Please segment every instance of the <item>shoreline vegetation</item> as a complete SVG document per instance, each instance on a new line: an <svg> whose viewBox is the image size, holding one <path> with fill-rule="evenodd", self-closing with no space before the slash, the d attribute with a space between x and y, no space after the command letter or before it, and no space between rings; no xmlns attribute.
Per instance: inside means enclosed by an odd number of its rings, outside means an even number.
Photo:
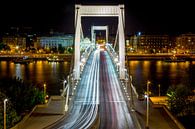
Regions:
<svg viewBox="0 0 195 129"><path fill-rule="evenodd" d="M4 106L3 101L6 99L8 99L6 108L7 112L7 119L6 124L7 122L7 127L10 128L12 127L23 119L24 116L30 112L33 108L35 106L38 104L42 104L45 102L45 98L46 94L44 93L43 86L40 85L42 84L32 84L32 83L28 81L24 81L21 79L17 77L13 77L15 78L8 78L0 79L0 128L3 128L3 118L4 120L3 114Z"/></svg>

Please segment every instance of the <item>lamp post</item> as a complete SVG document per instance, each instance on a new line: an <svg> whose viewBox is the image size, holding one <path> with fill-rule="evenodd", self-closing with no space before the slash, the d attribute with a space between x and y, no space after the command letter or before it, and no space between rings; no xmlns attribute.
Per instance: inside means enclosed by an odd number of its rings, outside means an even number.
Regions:
<svg viewBox="0 0 195 129"><path fill-rule="evenodd" d="M160 84L158 85L159 89L159 98L160 96Z"/></svg>
<svg viewBox="0 0 195 129"><path fill-rule="evenodd" d="M147 106L146 119L146 129L149 129L149 89L150 81L148 81L147 84Z"/></svg>
<svg viewBox="0 0 195 129"><path fill-rule="evenodd" d="M64 90L67 82L65 79L63 82L63 90Z"/></svg>
<svg viewBox="0 0 195 129"><path fill-rule="evenodd" d="M44 83L44 95L46 95L46 83Z"/></svg>
<svg viewBox="0 0 195 129"><path fill-rule="evenodd" d="M44 94L45 104L47 102L46 97L46 83L44 83L43 87L44 85Z"/></svg>
<svg viewBox="0 0 195 129"><path fill-rule="evenodd" d="M117 73L119 68L119 63L117 63Z"/></svg>
<svg viewBox="0 0 195 129"><path fill-rule="evenodd" d="M8 100L9 99L4 99L4 129L6 129L6 103Z"/></svg>

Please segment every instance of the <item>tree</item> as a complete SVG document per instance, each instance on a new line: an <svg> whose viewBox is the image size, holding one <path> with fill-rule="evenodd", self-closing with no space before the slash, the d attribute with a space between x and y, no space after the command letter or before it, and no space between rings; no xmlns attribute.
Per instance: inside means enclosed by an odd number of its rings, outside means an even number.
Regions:
<svg viewBox="0 0 195 129"><path fill-rule="evenodd" d="M8 124L10 128L12 126L16 123L25 115L26 111L30 111L35 105L40 104L45 102L45 97L43 91L40 89L35 85L29 82L25 82L21 79L20 78L16 78L12 79L13 78L7 78L9 79L4 79L0 80L0 129L3 124L3 100L6 98L10 99L9 100L7 103L7 126Z"/></svg>
<svg viewBox="0 0 195 129"><path fill-rule="evenodd" d="M4 128L3 127L4 115L4 102L3 102L5 98L8 98L8 101L6 103L6 117L7 115L6 124L8 128L9 128L15 125L21 118L17 113L13 106L12 102L10 100L5 94L6 93L3 93L0 89L0 129Z"/></svg>
<svg viewBox="0 0 195 129"><path fill-rule="evenodd" d="M10 51L11 49L9 48L11 47L6 44L1 42L0 45L0 50L5 50Z"/></svg>
<svg viewBox="0 0 195 129"><path fill-rule="evenodd" d="M68 52L72 54L73 52L73 48L72 47L68 47L67 50Z"/></svg>
<svg viewBox="0 0 195 129"><path fill-rule="evenodd" d="M190 103L189 104L188 98L190 94L190 90L185 86L181 85L179 85L175 87L171 86L171 88L170 86L167 92L168 101L168 105L170 109L170 110L173 114L177 116L181 116L185 115L186 111L190 108L188 108Z"/></svg>
<svg viewBox="0 0 195 129"><path fill-rule="evenodd" d="M60 44L59 43L58 48L59 53L64 53L65 49L65 47L64 47Z"/></svg>

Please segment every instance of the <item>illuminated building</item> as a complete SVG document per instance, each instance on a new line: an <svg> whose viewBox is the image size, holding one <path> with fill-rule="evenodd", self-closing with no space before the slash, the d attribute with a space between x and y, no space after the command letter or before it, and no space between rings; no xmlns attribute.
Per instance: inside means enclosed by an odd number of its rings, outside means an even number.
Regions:
<svg viewBox="0 0 195 129"><path fill-rule="evenodd" d="M176 37L176 47L177 53L183 54L186 53L195 53L195 34L188 33L190 34L181 34L180 36Z"/></svg>
<svg viewBox="0 0 195 129"><path fill-rule="evenodd" d="M2 42L8 45L9 47L10 45L11 50L15 50L16 48L19 49L25 49L26 47L26 38L24 37L8 36L4 36L3 38L2 36Z"/></svg>
<svg viewBox="0 0 195 129"><path fill-rule="evenodd" d="M75 38L71 35L67 35L63 36L59 36L43 37L38 37L37 40L37 44L40 44L36 46L40 46L45 49L57 48L58 51L59 46L64 47L68 47L73 45L73 38Z"/></svg>
<svg viewBox="0 0 195 129"><path fill-rule="evenodd" d="M130 47L134 48L135 50L136 51L140 53L167 53L170 46L169 43L169 36L167 35L146 35L145 33L143 36L140 32L138 35L134 35L130 37Z"/></svg>

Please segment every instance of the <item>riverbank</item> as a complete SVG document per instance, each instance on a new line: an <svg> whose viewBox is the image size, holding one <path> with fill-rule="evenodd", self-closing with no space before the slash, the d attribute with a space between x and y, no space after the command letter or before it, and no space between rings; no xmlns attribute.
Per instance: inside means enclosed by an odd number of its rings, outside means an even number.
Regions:
<svg viewBox="0 0 195 129"><path fill-rule="evenodd" d="M61 58L63 58L68 61L70 61L72 58L73 54L0 54L0 60L11 60L17 58L23 58L21 57L27 56L31 59L36 60L46 60L47 58L48 57L52 55L56 55ZM169 58L173 56L173 54L126 54L126 59L129 60L165 60L163 59ZM176 57L184 59L188 61L195 61L195 54L175 54Z"/></svg>
<svg viewBox="0 0 195 129"><path fill-rule="evenodd" d="M47 57L54 56L59 56L57 57L62 58L66 61L71 61L72 57L72 54L0 54L0 60L4 60L8 61L12 60L16 58L21 58L21 60L24 56L28 56L29 59L38 60L47 60Z"/></svg>

